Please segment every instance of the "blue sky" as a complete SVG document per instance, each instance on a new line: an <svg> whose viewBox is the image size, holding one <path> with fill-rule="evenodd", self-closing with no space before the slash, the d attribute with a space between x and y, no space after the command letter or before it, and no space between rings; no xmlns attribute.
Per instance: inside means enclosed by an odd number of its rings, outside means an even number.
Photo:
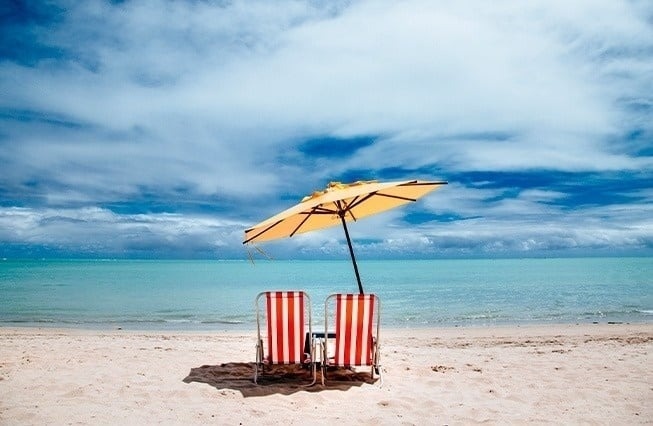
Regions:
<svg viewBox="0 0 653 426"><path fill-rule="evenodd" d="M648 1L389 1L70 1L9 1L0 6L0 257L248 258L242 243L244 229L286 208L331 181L424 179L449 181L449 185L414 204L353 223L350 228L359 258L653 255L653 4ZM342 229L334 228L260 246L275 258L348 258Z"/></svg>

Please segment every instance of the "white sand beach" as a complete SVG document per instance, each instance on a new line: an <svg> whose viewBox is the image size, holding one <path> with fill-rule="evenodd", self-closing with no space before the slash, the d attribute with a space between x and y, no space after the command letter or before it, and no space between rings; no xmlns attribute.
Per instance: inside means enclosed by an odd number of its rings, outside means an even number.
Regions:
<svg viewBox="0 0 653 426"><path fill-rule="evenodd" d="M226 424L231 425L286 424L516 424L535 423L564 424L653 424L653 324L593 324L481 328L409 329L384 330L381 337L384 383L372 382L360 373L353 381L336 382L305 388L291 375L284 379L263 381L261 387L252 384L255 332L218 332L212 333L170 332L102 331L25 328L0 328L0 425L55 424Z"/></svg>

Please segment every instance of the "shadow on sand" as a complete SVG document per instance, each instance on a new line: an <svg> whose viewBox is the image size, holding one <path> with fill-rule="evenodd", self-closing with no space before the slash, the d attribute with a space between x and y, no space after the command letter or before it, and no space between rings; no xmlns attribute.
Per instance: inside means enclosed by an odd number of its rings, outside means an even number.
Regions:
<svg viewBox="0 0 653 426"><path fill-rule="evenodd" d="M319 392L327 390L338 390L345 391L352 387L359 387L365 384L374 384L378 379L371 379L369 372L356 372L350 369L340 368L328 369L326 386L322 386L320 382L320 372L318 368L317 383L313 386L307 387L306 385L311 382L311 371L298 365L283 365L267 367L263 375L259 375L258 384L254 384L253 379L255 367L255 363L225 363L218 365L204 365L200 367L192 368L187 377L182 380L186 383L191 383L195 382L207 384L219 390L228 389L238 391L245 397L265 396L275 394L289 395L300 391L311 392Z"/></svg>

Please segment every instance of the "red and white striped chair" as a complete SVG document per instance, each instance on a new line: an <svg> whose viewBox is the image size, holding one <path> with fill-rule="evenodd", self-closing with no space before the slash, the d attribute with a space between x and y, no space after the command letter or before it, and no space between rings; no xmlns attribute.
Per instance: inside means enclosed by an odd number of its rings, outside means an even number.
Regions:
<svg viewBox="0 0 653 426"><path fill-rule="evenodd" d="M335 350L333 355L328 354L326 338L323 342L322 351L322 385L324 382L328 366L350 367L359 366L371 366L371 378L374 379L374 374L378 374L382 384L381 372L379 363L380 355L379 337L380 325L380 302L377 296L370 294L332 294L325 301L325 336L335 336ZM329 307L335 302L334 332L329 333Z"/></svg>
<svg viewBox="0 0 653 426"><path fill-rule="evenodd" d="M316 368L314 362L315 346L312 339L311 318L311 307L309 295L302 291L269 291L260 293L256 299L257 335L256 366L254 382L258 383L259 369L262 373L264 366L277 364L301 364L309 366L312 371L312 381L310 385L314 384L316 380ZM263 340L261 332L261 314L260 303L261 299L265 299L265 319L267 335L267 352L264 351ZM309 336L308 344L306 344L306 336Z"/></svg>

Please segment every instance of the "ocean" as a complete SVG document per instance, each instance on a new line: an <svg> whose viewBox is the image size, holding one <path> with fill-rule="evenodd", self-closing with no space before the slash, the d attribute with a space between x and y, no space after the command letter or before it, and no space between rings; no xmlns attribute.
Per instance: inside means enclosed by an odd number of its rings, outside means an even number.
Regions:
<svg viewBox="0 0 653 426"><path fill-rule="evenodd" d="M267 290L303 289L311 296L314 328L323 324L325 298L333 292L358 292L351 261L295 261L269 260L245 261L89 260L0 260L0 326L42 326L105 329L217 331L255 329L254 299L258 293ZM653 322L653 258L610 258L407 260L359 261L359 268L365 291L380 296L382 327L479 326L566 323Z"/></svg>

